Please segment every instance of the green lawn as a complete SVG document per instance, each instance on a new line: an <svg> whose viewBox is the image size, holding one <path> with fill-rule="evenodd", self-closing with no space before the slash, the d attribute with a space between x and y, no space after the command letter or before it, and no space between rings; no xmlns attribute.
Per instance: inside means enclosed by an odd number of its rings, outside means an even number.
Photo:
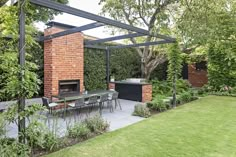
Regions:
<svg viewBox="0 0 236 157"><path fill-rule="evenodd" d="M55 153L48 155L48 157L168 157L236 157L236 98L226 97L209 96L169 111L159 114L134 125L96 137L83 143L67 148Z"/></svg>

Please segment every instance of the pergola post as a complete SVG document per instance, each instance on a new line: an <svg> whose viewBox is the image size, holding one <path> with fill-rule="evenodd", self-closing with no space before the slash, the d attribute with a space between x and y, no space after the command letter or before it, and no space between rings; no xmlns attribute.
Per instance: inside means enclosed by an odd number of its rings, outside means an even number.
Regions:
<svg viewBox="0 0 236 157"><path fill-rule="evenodd" d="M175 69L174 67L174 74L172 82L173 80L172 84L173 83L172 91L173 89L173 108L176 108L176 82L177 76L176 69L177 71L176 66L176 61L174 62L175 66L174 64Z"/></svg>
<svg viewBox="0 0 236 157"><path fill-rule="evenodd" d="M20 0L19 3L19 39L19 62L21 70L20 71L19 78L21 82L21 86L23 83L24 75L25 57L25 15L24 8L25 0ZM25 129L25 118L21 119L22 118L18 117L18 128L19 140L21 143L25 143L24 133ZM25 105L25 97L22 95L20 95L18 102L18 113L24 111Z"/></svg>
<svg viewBox="0 0 236 157"><path fill-rule="evenodd" d="M106 76L107 90L109 90L110 75L110 51L108 47L106 47Z"/></svg>

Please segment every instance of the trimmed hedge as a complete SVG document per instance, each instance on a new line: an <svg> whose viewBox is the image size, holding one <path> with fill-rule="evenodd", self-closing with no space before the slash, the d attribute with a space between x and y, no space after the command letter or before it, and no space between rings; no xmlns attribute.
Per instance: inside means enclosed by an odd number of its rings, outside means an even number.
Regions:
<svg viewBox="0 0 236 157"><path fill-rule="evenodd" d="M101 50L91 49L85 49L84 58L84 69L84 74L85 88L88 90L105 89L106 87L106 64L105 51ZM140 59L134 49L122 49L118 50L113 50L111 51L110 62L110 70L111 76L114 76L116 80L121 80L126 78L135 77L140 77L141 72L140 69Z"/></svg>

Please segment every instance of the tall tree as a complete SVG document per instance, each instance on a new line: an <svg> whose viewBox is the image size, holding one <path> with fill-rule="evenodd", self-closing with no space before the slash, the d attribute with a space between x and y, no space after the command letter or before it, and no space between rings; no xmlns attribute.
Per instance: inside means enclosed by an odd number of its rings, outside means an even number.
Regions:
<svg viewBox="0 0 236 157"><path fill-rule="evenodd" d="M199 44L204 45L212 41L221 40L228 40L228 38L235 38L236 26L235 28L236 16L236 0L181 0L181 6L182 12L180 17L177 22L178 30L182 36L185 41L189 44Z"/></svg>
<svg viewBox="0 0 236 157"><path fill-rule="evenodd" d="M235 67L236 59L236 29L235 25L236 21L236 1L234 0L183 0L181 4L183 7L182 14L177 23L179 32L183 37L183 41L185 41L187 46L196 45L201 45L208 48L207 59L208 57L208 76L209 84L213 86L215 90L219 90L223 85L232 86L236 86L236 65Z"/></svg>
<svg viewBox="0 0 236 157"><path fill-rule="evenodd" d="M128 24L133 26L137 26L145 28L153 33L161 33L170 34L171 21L171 17L168 11L169 8L179 1L177 0L123 0L101 0L99 3L103 5L102 12L103 15L107 14L114 19ZM156 67L166 61L166 54L165 56L166 49L161 46L161 48L156 47L152 46L147 46L143 48L136 48L137 53L141 58L141 65L142 77L149 79L151 74ZM144 42L149 42L157 39L150 36L146 36L148 37L135 39L133 38L129 41L135 44L140 40ZM124 31L123 29L118 31ZM130 33L129 31L125 33Z"/></svg>

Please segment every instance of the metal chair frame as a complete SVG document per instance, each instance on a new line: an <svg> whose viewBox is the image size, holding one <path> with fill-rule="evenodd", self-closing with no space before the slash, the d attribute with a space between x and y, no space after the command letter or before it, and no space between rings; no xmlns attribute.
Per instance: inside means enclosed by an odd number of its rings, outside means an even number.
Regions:
<svg viewBox="0 0 236 157"><path fill-rule="evenodd" d="M114 110L113 106L112 101L115 101L115 110L118 105L119 105L121 111L122 109L120 102L118 98L119 93L118 92L114 92L113 94L112 92L112 95L110 99L108 101L110 108L110 112L114 112Z"/></svg>
<svg viewBox="0 0 236 157"><path fill-rule="evenodd" d="M98 99L99 107L100 116L102 114L102 110L105 102L109 102L108 101L109 94L108 93L106 94L100 95L100 99Z"/></svg>

